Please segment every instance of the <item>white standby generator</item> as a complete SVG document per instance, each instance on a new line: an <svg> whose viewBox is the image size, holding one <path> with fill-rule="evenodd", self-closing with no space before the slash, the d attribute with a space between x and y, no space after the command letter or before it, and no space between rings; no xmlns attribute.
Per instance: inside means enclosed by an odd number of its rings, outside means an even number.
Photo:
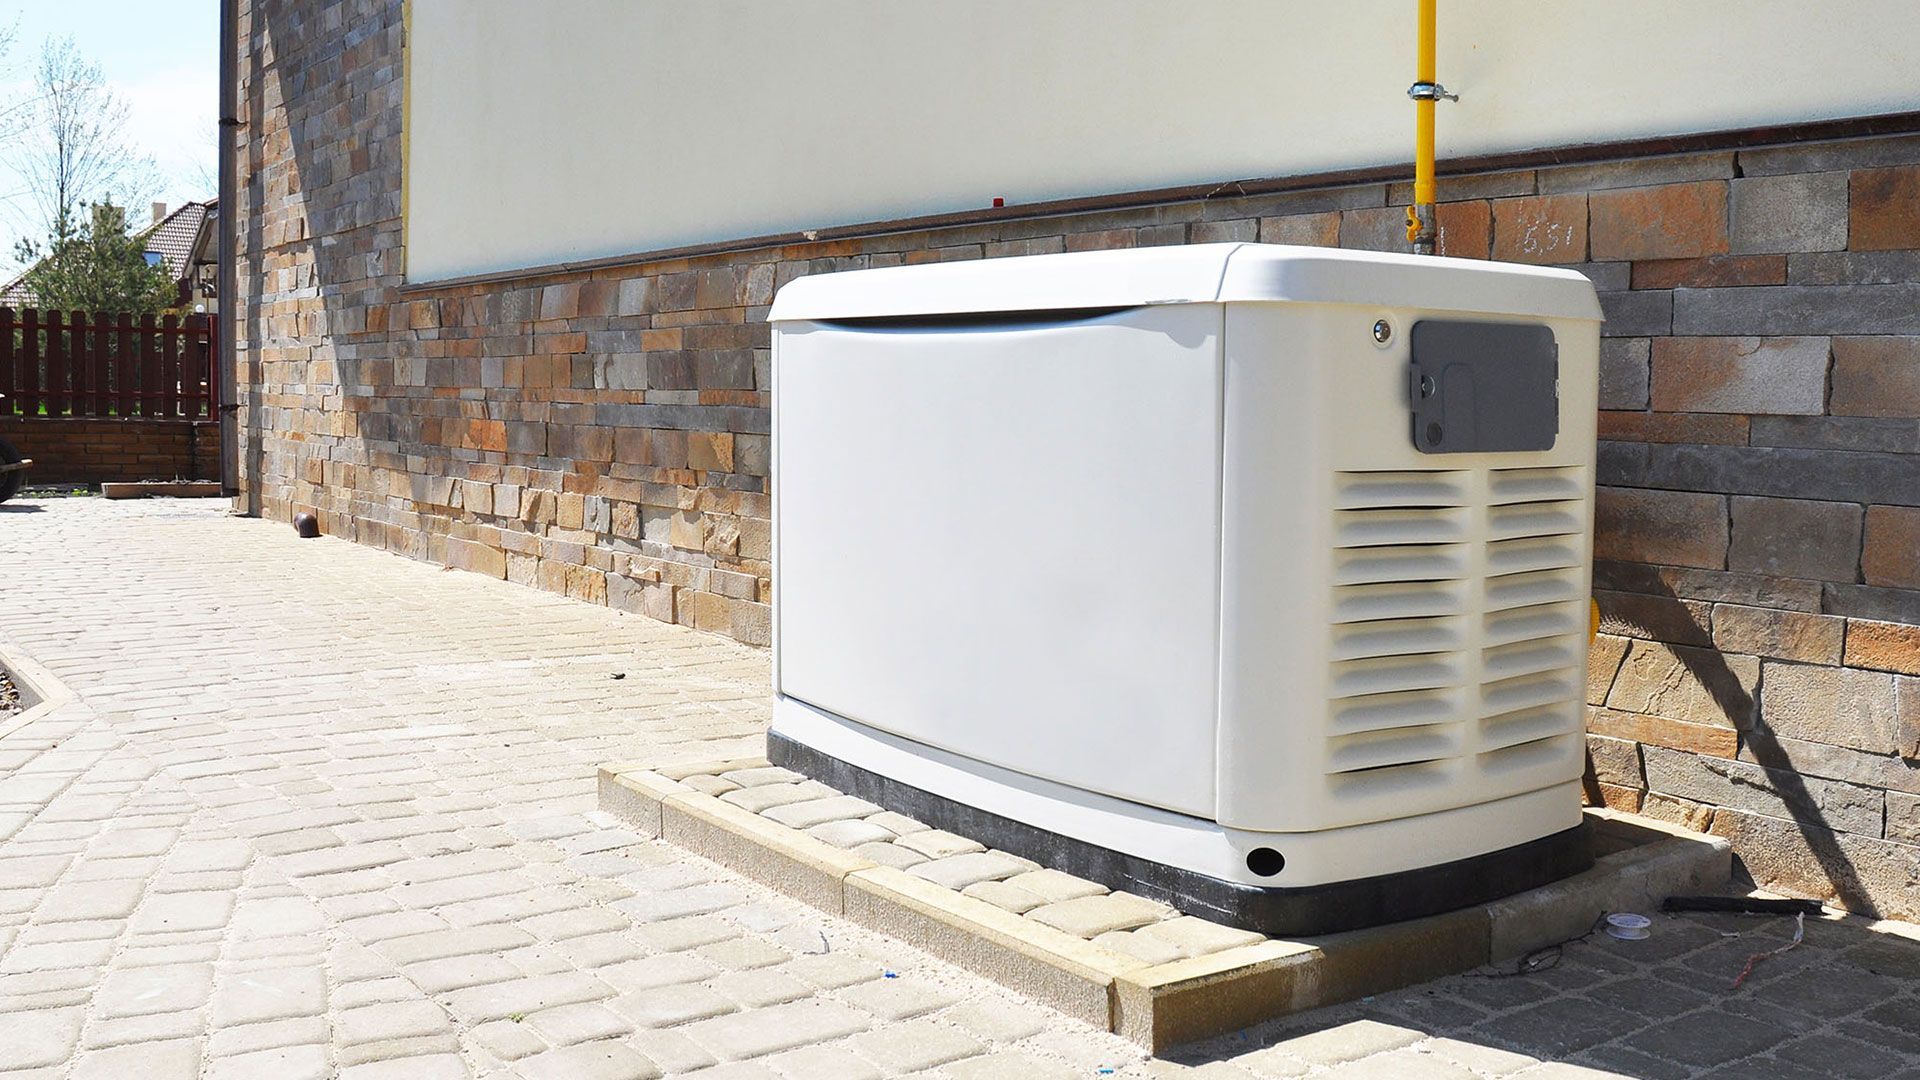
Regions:
<svg viewBox="0 0 1920 1080"><path fill-rule="evenodd" d="M1212 244L871 269L802 278L782 288L773 305L775 718L768 741L772 759L885 806L1056 867L1265 933L1318 933L1447 910L1540 884L1588 866L1580 793L1600 311L1591 283L1568 269L1257 244Z"/></svg>

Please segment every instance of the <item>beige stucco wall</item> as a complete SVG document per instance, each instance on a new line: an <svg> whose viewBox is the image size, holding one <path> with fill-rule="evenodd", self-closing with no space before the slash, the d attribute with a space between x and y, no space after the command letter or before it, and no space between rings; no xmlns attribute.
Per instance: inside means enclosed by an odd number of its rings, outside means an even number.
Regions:
<svg viewBox="0 0 1920 1080"><path fill-rule="evenodd" d="M1349 0L1340 4L1248 0L806 0L411 0L407 271L417 281L774 233L1037 200L1392 163L1409 159L1414 0ZM1440 113L1442 157L1920 109L1920 6L1900 0L1609 0L1448 0L1441 4L1440 80L1463 96Z"/></svg>

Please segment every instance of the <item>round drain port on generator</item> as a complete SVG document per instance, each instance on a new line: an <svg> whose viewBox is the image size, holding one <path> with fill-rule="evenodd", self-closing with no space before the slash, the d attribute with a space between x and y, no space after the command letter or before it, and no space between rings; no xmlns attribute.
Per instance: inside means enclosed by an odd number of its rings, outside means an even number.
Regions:
<svg viewBox="0 0 1920 1080"><path fill-rule="evenodd" d="M1250 851L1246 857L1246 865L1251 872L1259 876L1268 877L1276 875L1284 868L1285 860L1281 853L1271 848L1262 847Z"/></svg>

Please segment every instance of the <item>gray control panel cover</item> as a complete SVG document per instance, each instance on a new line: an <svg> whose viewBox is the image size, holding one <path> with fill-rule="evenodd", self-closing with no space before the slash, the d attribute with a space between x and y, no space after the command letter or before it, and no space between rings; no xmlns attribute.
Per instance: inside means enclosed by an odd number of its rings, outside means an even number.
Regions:
<svg viewBox="0 0 1920 1080"><path fill-rule="evenodd" d="M1417 450L1432 454L1480 452L1542 451L1552 449L1558 434L1557 346L1551 329L1543 325L1427 319L1414 324L1411 337L1412 439Z"/></svg>

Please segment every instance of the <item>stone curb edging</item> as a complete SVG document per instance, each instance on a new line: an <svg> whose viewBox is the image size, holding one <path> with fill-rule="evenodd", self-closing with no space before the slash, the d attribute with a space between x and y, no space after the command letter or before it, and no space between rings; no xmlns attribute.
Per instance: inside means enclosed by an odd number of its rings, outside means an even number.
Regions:
<svg viewBox="0 0 1920 1080"><path fill-rule="evenodd" d="M1508 959L1586 933L1606 911L1650 909L1668 894L1720 891L1731 877L1731 851L1725 840L1617 811L1588 810L1588 818L1613 850L1582 874L1491 903L1407 922L1294 941L1273 939L1155 965L1039 923L931 881L877 863L680 782L687 777L766 767L764 758L662 768L624 762L601 767L598 804L649 836L673 843L820 909L924 949L1154 1052L1284 1015L1347 1001Z"/></svg>
<svg viewBox="0 0 1920 1080"><path fill-rule="evenodd" d="M200 498L205 497L217 497L223 494L219 481L177 481L102 482L101 487L101 497L108 499L131 499L155 496Z"/></svg>
<svg viewBox="0 0 1920 1080"><path fill-rule="evenodd" d="M10 719L0 720L0 739L4 739L46 716L59 707L74 700L76 696L65 684L36 662L0 641L0 668L4 668L22 694L23 699L33 703Z"/></svg>

